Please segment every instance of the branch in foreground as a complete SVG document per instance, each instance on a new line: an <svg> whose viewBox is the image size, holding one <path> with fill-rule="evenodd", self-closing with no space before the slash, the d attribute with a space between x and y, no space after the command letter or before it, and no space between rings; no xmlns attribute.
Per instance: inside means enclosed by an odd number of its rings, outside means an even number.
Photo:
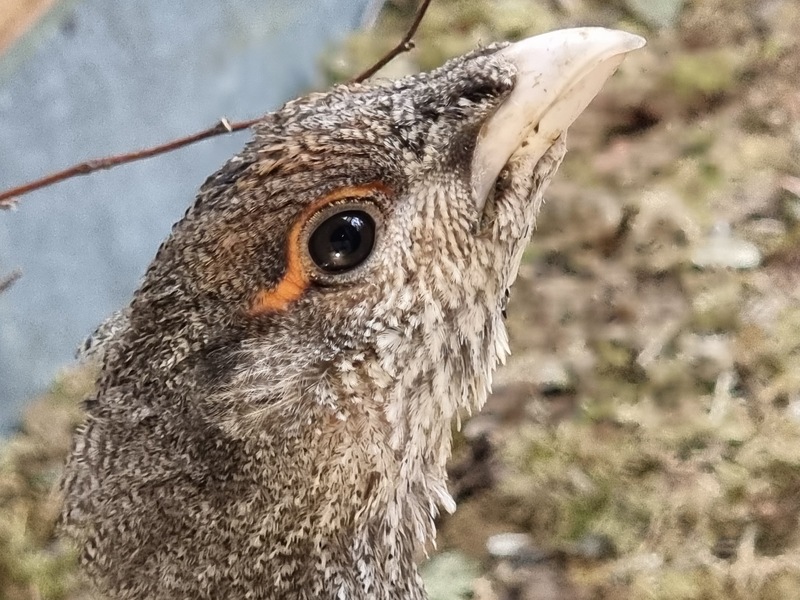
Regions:
<svg viewBox="0 0 800 600"><path fill-rule="evenodd" d="M22 275L22 271L19 269L15 269L10 273L6 276L0 277L0 294L1 294L8 290Z"/></svg>
<svg viewBox="0 0 800 600"><path fill-rule="evenodd" d="M116 166L156 156L197 142L205 139L251 127L258 119L232 123L223 117L217 124L210 128L182 138L178 138L165 143L138 151L91 160L77 164L64 170L56 172L34 181L5 191L0 194L0 208L5 209L12 208L15 204L17 197L74 177L112 168Z"/></svg>
<svg viewBox="0 0 800 600"><path fill-rule="evenodd" d="M409 28L406 33L397 45L370 67L352 79L351 82L362 82L373 75L397 56L414 49L413 37L416 33L432 0L422 0L422 1Z"/></svg>
<svg viewBox="0 0 800 600"><path fill-rule="evenodd" d="M244 121L230 122L223 117L218 123L207 129L185 137L174 139L168 142L138 151L86 161L19 186L0 192L0 209L9 209L14 207L19 197L39 189L47 187L74 177L86 175L97 171L110 169L117 166L163 154L209 138L250 128L260 120L257 118ZM432 0L423 0L416 12L412 23L399 43L370 67L351 79L350 83L362 82L373 75L397 56L414 48L413 38Z"/></svg>

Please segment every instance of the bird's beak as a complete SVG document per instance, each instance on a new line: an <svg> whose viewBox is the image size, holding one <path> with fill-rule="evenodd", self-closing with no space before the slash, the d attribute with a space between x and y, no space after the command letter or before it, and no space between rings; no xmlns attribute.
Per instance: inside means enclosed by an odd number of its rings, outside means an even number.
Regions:
<svg viewBox="0 0 800 600"><path fill-rule="evenodd" d="M517 68L517 78L513 91L481 128L472 163L472 189L477 206L482 212L489 192L512 154L524 145L524 152L538 160L567 129L595 96L605 82L621 63L626 53L642 47L646 43L642 37L622 31L591 27L559 30L529 38L513 44L499 51L498 55L512 62Z"/></svg>

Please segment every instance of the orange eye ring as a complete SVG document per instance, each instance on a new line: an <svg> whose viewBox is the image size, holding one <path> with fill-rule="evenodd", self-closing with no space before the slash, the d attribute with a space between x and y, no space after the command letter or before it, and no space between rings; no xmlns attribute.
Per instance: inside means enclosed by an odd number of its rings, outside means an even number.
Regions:
<svg viewBox="0 0 800 600"><path fill-rule="evenodd" d="M390 189L379 181L364 185L343 187L325 195L313 202L300 213L290 228L286 244L286 269L282 278L273 287L257 291L247 313L253 316L285 311L295 301L304 295L312 280L314 269L307 257L304 234L308 224L318 213L333 203L378 195L389 196Z"/></svg>

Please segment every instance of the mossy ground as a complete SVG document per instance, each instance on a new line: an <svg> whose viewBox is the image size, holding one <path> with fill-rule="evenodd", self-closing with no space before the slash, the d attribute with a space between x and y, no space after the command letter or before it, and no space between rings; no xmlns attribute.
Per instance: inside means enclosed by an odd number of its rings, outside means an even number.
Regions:
<svg viewBox="0 0 800 600"><path fill-rule="evenodd" d="M55 537L53 529L58 512L57 482L67 453L70 447L72 430L81 420L79 401L91 389L93 374L90 369L77 369L60 375L48 393L30 405L16 434L0 446L0 600L26 600L79 598L80 584L75 565L76 554Z"/></svg>
<svg viewBox="0 0 800 600"><path fill-rule="evenodd" d="M677 2L650 16L646 3L630 1L435 0L416 38L418 48L388 66L388 76L431 67L482 42L523 37L557 27L592 24L626 28L648 37L648 49L633 54L569 133L569 155L550 191L508 311L515 355L498 377L497 393L457 439L453 476L460 500L458 512L442 520L438 551L470 559L451 568L436 562L431 577L453 577L452 597L553 599L557 598L699 600L771 600L800 598L800 87L800 15L794 1L700 0ZM51 490L78 414L76 401L88 384L86 375L69 374L28 413L22 431L0 450L0 599L73 598L81 591L72 570L73 557L52 538L55 500ZM348 76L392 45L408 22L413 2L391 2L374 32L356 35L325 63L332 78ZM488 560L484 544L490 533L526 532L543 554L546 573ZM723 260L703 260L711 247L722 249ZM591 551L590 540L602 540L603 551ZM476 451L477 439L492 451Z"/></svg>
<svg viewBox="0 0 800 600"><path fill-rule="evenodd" d="M522 37L557 27L594 24L633 30L648 38L647 49L633 54L569 133L569 155L551 188L508 311L514 352L484 413L469 423L455 460L468 460L476 439L491 442L490 476L461 501L456 515L443 519L439 548L481 560L487 577L497 584L491 594L478 580L472 590L481 598L800 599L800 430L800 227L800 15L792 1L699 0L684 2L548 2L440 0L434 2L417 38L418 50L389 68L397 72L430 67L481 42ZM561 575L526 585L486 558L485 542L490 533L528 532L536 546L561 558L548 563ZM391 44L406 16L384 20L385 35L356 37L348 54L366 60ZM665 27L651 27L647 12L660 3L677 9ZM603 540L608 550L594 556L584 548L589 540ZM723 261L700 259L719 242Z"/></svg>

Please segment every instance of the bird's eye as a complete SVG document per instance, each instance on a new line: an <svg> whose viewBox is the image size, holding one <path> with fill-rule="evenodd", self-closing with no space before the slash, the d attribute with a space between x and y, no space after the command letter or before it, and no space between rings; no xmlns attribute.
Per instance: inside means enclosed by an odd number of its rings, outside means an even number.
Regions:
<svg viewBox="0 0 800 600"><path fill-rule="evenodd" d="M372 251L375 241L375 221L366 211L355 209L347 209L329 216L317 226L308 238L308 251L313 262L323 271L330 274L339 274L355 268L366 260Z"/></svg>

